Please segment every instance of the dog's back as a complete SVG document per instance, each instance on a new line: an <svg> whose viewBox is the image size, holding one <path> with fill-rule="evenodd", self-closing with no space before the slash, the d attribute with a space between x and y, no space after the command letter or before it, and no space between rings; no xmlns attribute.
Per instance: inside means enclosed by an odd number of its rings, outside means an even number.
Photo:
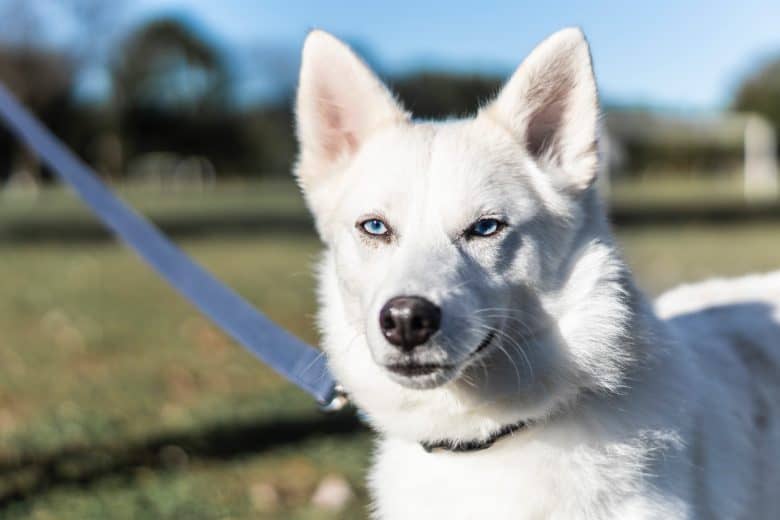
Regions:
<svg viewBox="0 0 780 520"><path fill-rule="evenodd" d="M681 347L694 349L695 362L702 368L704 390L701 395L700 417L696 418L697 429L693 449L698 494L703 516L728 518L724 511L746 509L753 512L755 518L780 518L780 389L780 272L749 276L733 279L718 279L677 288L661 296L657 303L657 310L679 337Z"/></svg>

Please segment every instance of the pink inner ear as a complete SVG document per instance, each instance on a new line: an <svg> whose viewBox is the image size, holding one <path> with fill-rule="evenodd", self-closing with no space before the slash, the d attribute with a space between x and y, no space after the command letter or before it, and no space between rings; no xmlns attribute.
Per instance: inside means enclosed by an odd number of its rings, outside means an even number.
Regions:
<svg viewBox="0 0 780 520"><path fill-rule="evenodd" d="M546 157L554 160L560 151L556 149L561 144L558 140L564 124L569 102L576 84L568 70L544 79L528 93L528 103L533 108L527 124L526 137L526 146L530 153L538 159Z"/></svg>
<svg viewBox="0 0 780 520"><path fill-rule="evenodd" d="M530 153L537 159L547 156L555 157L557 135L563 119L565 108L565 100L557 100L548 104L544 105L536 112L532 116L529 122L526 139L526 146Z"/></svg>
<svg viewBox="0 0 780 520"><path fill-rule="evenodd" d="M320 102L320 107L321 121L323 126L322 139L322 150L328 160L335 160L342 154L346 152L354 152L357 148L358 144L356 136L354 132L345 121L345 115L342 107L337 104L332 102L332 97L327 96L323 96Z"/></svg>

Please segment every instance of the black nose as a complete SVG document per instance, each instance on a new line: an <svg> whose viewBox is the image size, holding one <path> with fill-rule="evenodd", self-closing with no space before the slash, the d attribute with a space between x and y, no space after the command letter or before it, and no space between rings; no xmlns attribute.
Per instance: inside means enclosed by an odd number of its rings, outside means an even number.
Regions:
<svg viewBox="0 0 780 520"><path fill-rule="evenodd" d="M402 296L390 299L381 309L379 318L381 330L388 341L404 351L410 351L415 347L424 343L440 328L441 312L439 307L425 298L414 296Z"/></svg>

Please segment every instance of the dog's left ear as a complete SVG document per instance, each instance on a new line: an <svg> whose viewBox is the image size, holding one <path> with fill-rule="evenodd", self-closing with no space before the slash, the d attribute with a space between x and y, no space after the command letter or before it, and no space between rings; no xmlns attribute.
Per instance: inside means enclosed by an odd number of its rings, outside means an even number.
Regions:
<svg viewBox="0 0 780 520"><path fill-rule="evenodd" d="M567 191L576 193L585 189L594 182L598 166L598 152L597 148L599 111L597 90L593 73L589 48L583 33L577 28L568 28L555 33L540 44L519 67L491 104L480 112L507 128L544 170L553 175L555 184Z"/></svg>
<svg viewBox="0 0 780 520"><path fill-rule="evenodd" d="M304 45L296 103L296 122L300 151L298 174L305 188L319 177L326 177L332 170L351 158L372 132L384 125L406 121L408 116L384 85L347 45L324 31L314 30L307 37Z"/></svg>

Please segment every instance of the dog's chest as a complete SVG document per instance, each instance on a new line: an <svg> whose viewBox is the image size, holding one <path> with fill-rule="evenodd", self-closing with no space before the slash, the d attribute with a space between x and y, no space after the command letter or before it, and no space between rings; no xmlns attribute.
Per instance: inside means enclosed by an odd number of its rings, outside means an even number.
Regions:
<svg viewBox="0 0 780 520"><path fill-rule="evenodd" d="M385 520L425 518L470 519L567 518L625 518L627 513L636 518L635 512L649 506L634 500L640 479L636 472L635 460L623 460L588 451L564 455L556 448L540 446L520 446L512 440L501 442L485 451L470 453L427 453L419 446L401 441L386 440L381 443L370 480L378 518Z"/></svg>
<svg viewBox="0 0 780 520"><path fill-rule="evenodd" d="M381 520L424 518L466 519L471 518L508 518L521 512L533 516L548 511L551 505L539 489L549 489L551 482L532 482L529 478L531 471L516 468L511 460L502 460L493 453L483 452L453 454L449 453L427 453L419 446L391 442L385 442L372 473L371 481ZM499 451L499 447L495 446L489 449Z"/></svg>

